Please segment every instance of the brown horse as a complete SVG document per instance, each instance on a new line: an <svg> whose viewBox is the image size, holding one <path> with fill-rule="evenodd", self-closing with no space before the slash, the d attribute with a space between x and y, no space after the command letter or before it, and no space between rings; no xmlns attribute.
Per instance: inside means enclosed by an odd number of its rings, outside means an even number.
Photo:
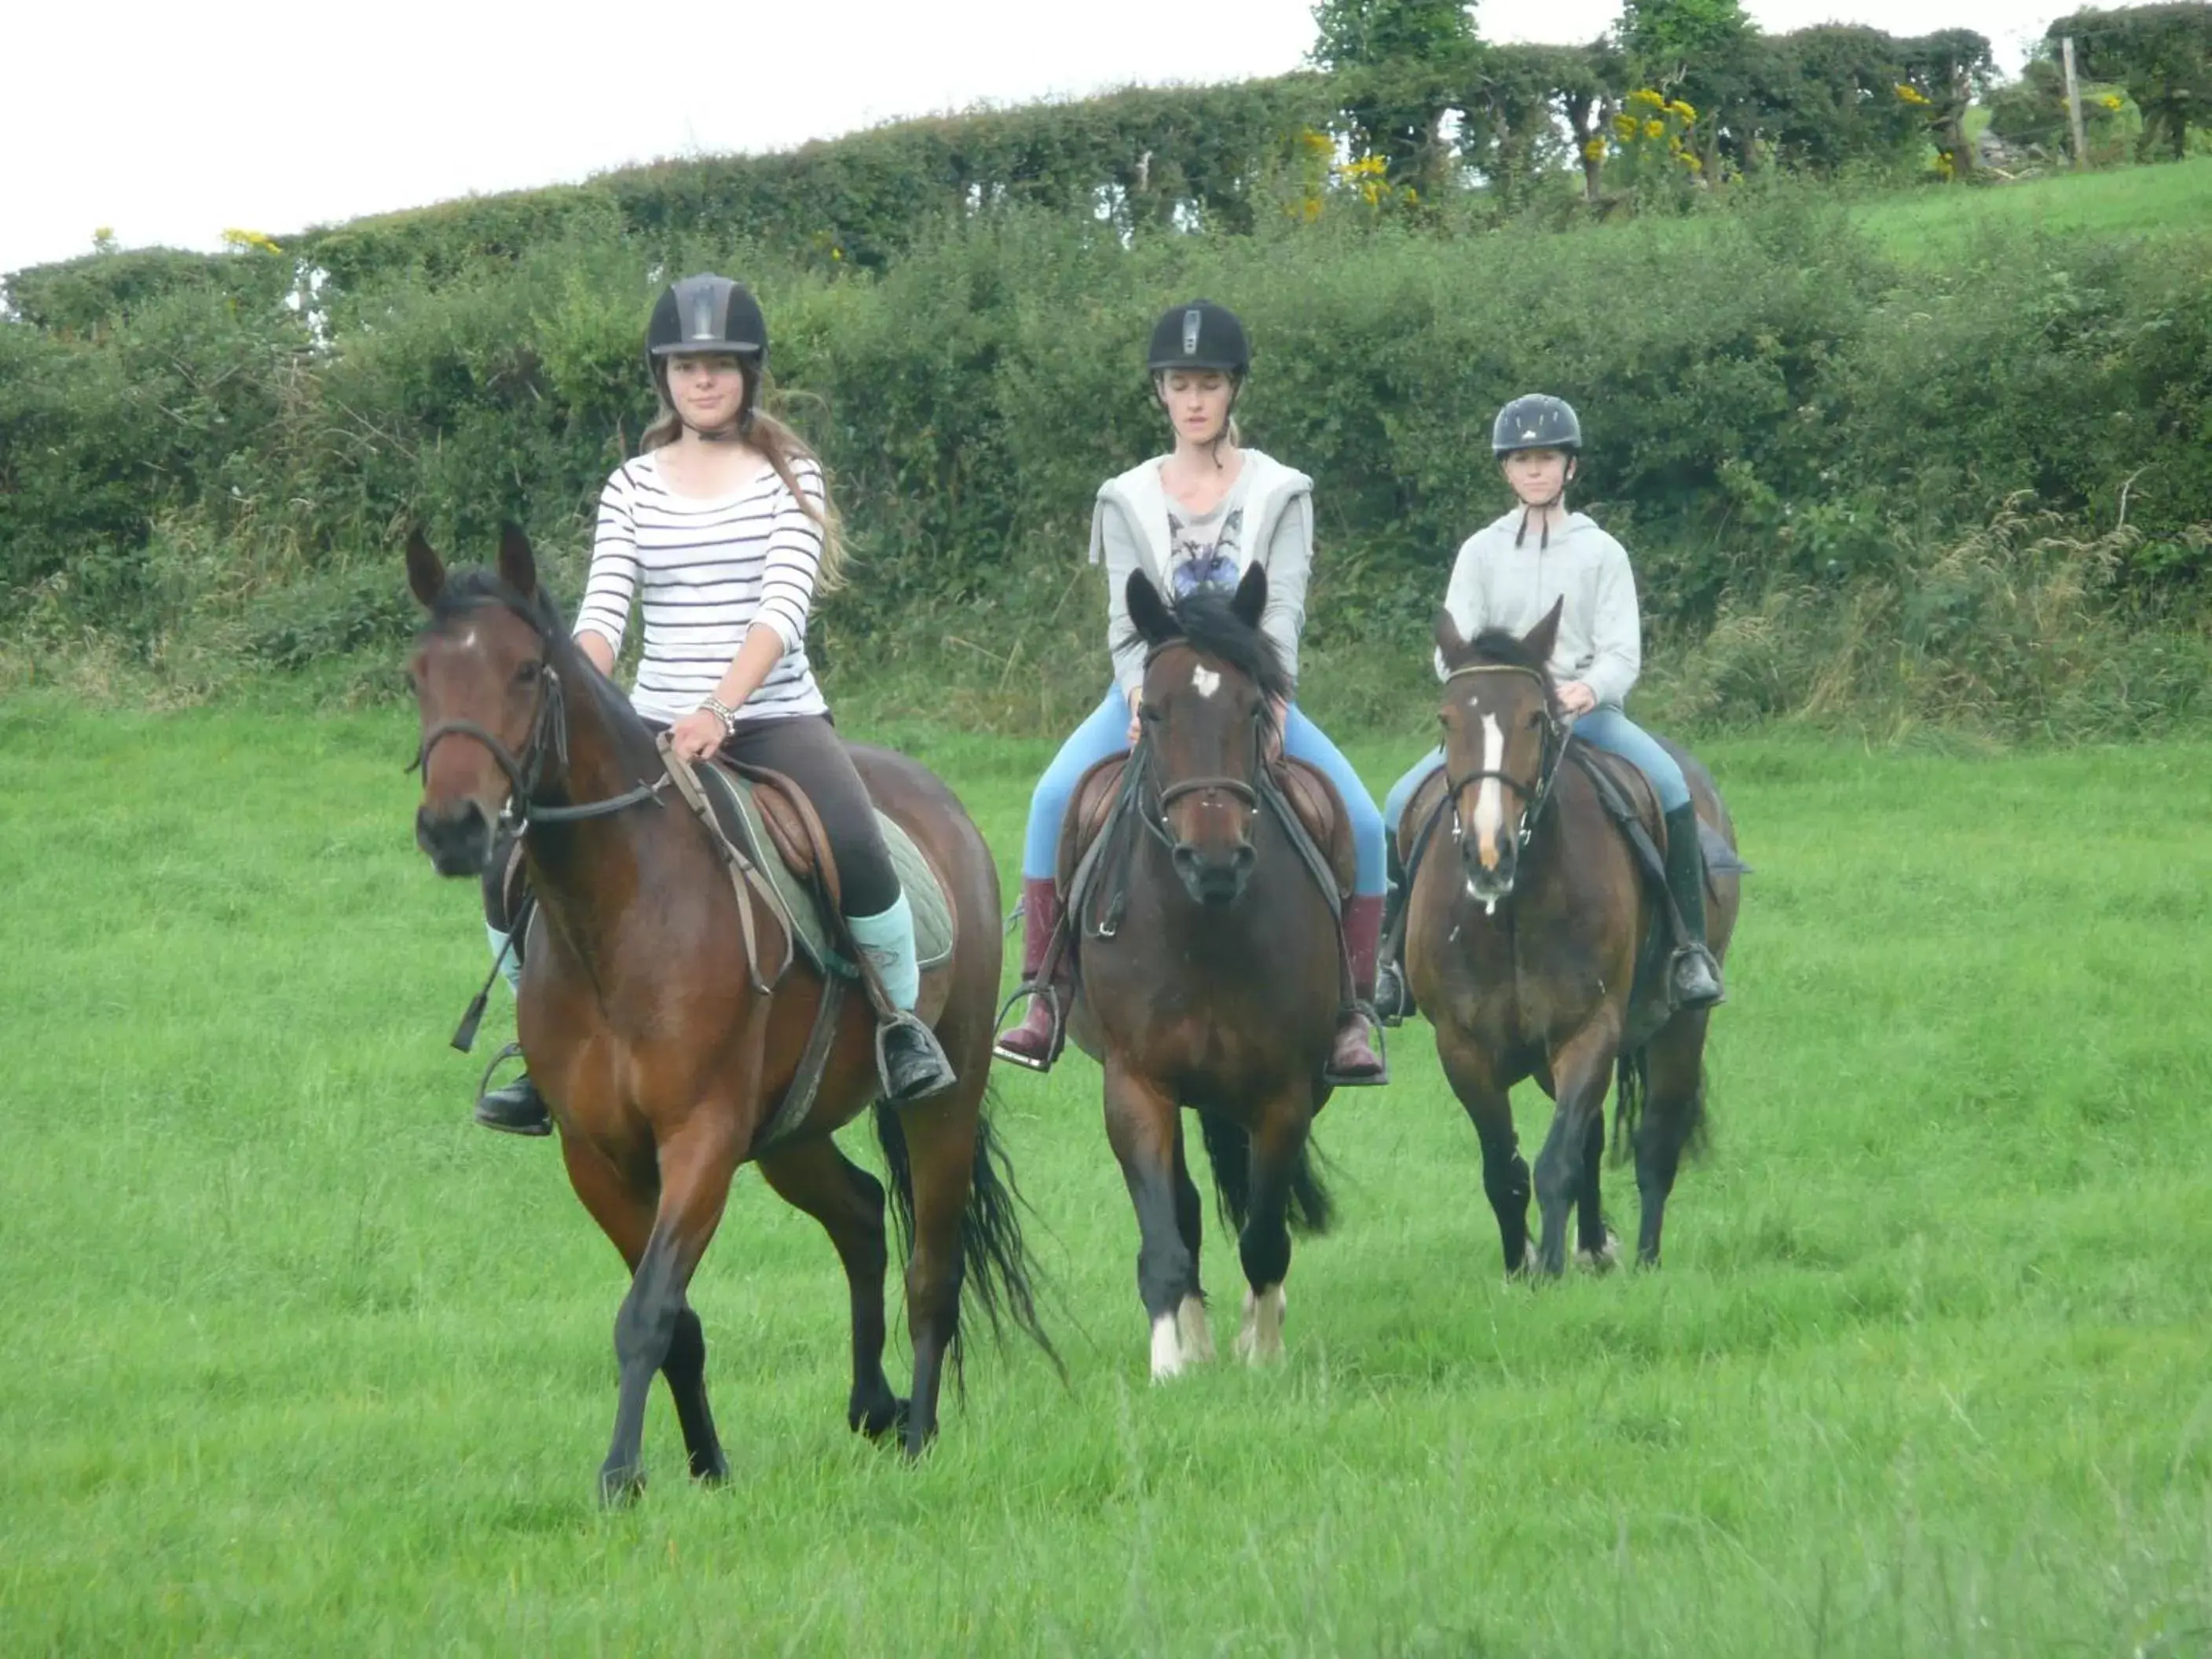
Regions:
<svg viewBox="0 0 2212 1659"><path fill-rule="evenodd" d="M999 1328L1001 1307L1050 1351L1036 1320L1015 1200L982 1109L1000 956L996 866L954 795L921 767L894 752L855 746L853 758L876 802L910 833L939 876L957 919L952 957L925 977L919 1013L933 1024L959 1078L956 1087L895 1113L878 1103L874 1115L909 1251L905 1283L915 1371L911 1401L896 1397L883 1371L886 1249L883 1187L842 1154L830 1136L878 1094L868 1002L848 998L817 1096L796 1131L766 1151L756 1144L798 1067L823 986L801 959L771 996L754 979L781 960L782 931L763 906L750 961L735 890L704 826L670 795L653 733L573 644L519 530L504 536L496 572L447 573L419 534L407 548L410 586L431 614L409 665L422 726L417 840L443 876L477 876L502 810L520 823L537 910L527 940L516 1019L528 1066L556 1116L570 1182L633 1275L614 1328L620 1385L611 1446L599 1477L602 1498L617 1502L638 1490L642 1420L654 1372L668 1380L695 1477L721 1479L728 1468L708 1406L702 1324L685 1297L740 1164L755 1160L771 1188L827 1231L849 1279L854 1370L847 1421L872 1437L902 1426L905 1450L917 1455L934 1431L944 1360L957 1361L963 1279Z"/></svg>
<svg viewBox="0 0 2212 1659"><path fill-rule="evenodd" d="M1127 760L1103 763L1079 790L1063 839L1061 866L1069 927L1082 930L1071 1035L1103 1066L1105 1123L1139 1222L1139 1289L1152 1328L1151 1373L1158 1381L1214 1352L1199 1279L1202 1206L1187 1164L1181 1107L1195 1107L1223 1208L1237 1226L1248 1290L1237 1351L1256 1364L1281 1354L1291 1222L1314 1234L1327 1230L1331 1207L1308 1148L1310 1124L1331 1092L1323 1078L1344 997L1342 957L1328 897L1289 837L1268 698L1288 696L1288 679L1258 623L1266 601L1266 572L1251 566L1231 601L1202 591L1170 608L1141 572L1128 580L1128 615L1150 649L1143 685L1140 742ZM1116 801L1099 842L1100 879L1072 891L1077 854L1109 791Z"/></svg>
<svg viewBox="0 0 2212 1659"><path fill-rule="evenodd" d="M1442 613L1435 634L1449 675L1441 705L1446 765L1410 801L1401 827L1401 848L1449 823L1450 844L1410 848L1419 860L1407 906L1407 968L1417 1004L1434 1025L1442 1066L1481 1140L1486 1193L1498 1220L1508 1273L1564 1271L1567 1210L1577 1208L1579 1255L1602 1267L1615 1253L1598 1203L1605 1094L1618 1073L1617 1146L1633 1136L1640 1202L1639 1263L1656 1265L1665 1207L1682 1154L1703 1121L1706 1010L1669 1008L1663 957L1646 949L1666 928L1635 854L1583 766L1564 762L1570 740L1547 671L1560 613L1558 605L1526 637L1486 631L1470 643ZM1507 1091L1532 1074L1556 1103L1534 1174L1542 1226L1540 1246L1530 1251L1526 1224L1530 1171L1519 1153ZM1649 786L1629 763L1584 749L1656 840L1665 834ZM1717 959L1724 956L1738 908L1733 861L1709 872L1708 940ZM1698 814L1733 849L1734 829L1707 772L1671 747L1689 779Z"/></svg>

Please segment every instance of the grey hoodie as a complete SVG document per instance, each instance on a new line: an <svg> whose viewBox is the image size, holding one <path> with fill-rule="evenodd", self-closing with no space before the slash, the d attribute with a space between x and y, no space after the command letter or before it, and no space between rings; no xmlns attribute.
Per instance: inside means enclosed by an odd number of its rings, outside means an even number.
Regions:
<svg viewBox="0 0 2212 1659"><path fill-rule="evenodd" d="M1260 621L1295 683L1312 553L1312 479L1255 449L1243 449L1240 474L1219 512L1224 524L1231 514L1239 515L1233 544L1225 531L1218 550L1233 555L1238 576L1255 561L1268 572L1268 599ZM1170 556L1170 502L1160 479L1161 458L1154 458L1108 481L1097 492L1090 557L1105 564L1109 592L1109 643L1117 684L1126 694L1142 686L1146 651L1141 641L1121 643L1129 626L1125 594L1129 574L1140 568L1164 593Z"/></svg>
<svg viewBox="0 0 2212 1659"><path fill-rule="evenodd" d="M1524 516L1518 507L1470 537L1460 548L1449 580L1444 605L1464 638L1486 629L1502 629L1523 635L1564 596L1565 603L1549 669L1556 683L1579 679L1589 687L1601 707L1618 708L1638 680L1641 662L1639 606L1627 554L1620 544L1584 514L1572 514L1551 533L1548 547L1540 545L1540 532L1532 525L1519 547L1514 544ZM1436 665L1440 678L1445 672L1440 652Z"/></svg>

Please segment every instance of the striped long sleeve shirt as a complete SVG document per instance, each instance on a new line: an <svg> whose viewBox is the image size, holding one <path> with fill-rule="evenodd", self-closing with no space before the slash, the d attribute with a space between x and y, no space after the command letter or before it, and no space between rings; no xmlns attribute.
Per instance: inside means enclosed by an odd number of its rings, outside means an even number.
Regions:
<svg viewBox="0 0 2212 1659"><path fill-rule="evenodd" d="M773 471L725 498L699 499L671 491L649 453L626 462L611 475L602 494L592 560L574 631L599 633L619 654L634 601L642 602L645 632L632 705L647 718L671 723L698 708L727 672L751 627L771 628L784 645L783 655L740 712L746 720L826 714L827 710L805 651L805 630L823 543L821 529ZM793 465L795 480L818 512L824 496L821 471L803 459Z"/></svg>

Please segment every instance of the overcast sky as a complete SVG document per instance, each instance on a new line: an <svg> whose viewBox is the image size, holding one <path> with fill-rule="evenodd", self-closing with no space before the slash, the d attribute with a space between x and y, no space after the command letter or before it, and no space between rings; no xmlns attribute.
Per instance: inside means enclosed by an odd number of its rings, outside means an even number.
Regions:
<svg viewBox="0 0 2212 1659"><path fill-rule="evenodd" d="M89 13L58 3L15 8L0 33L0 272L88 251L95 227L109 227L124 244L214 248L226 227L274 233L462 196L566 180L654 157L779 149L904 116L1088 93L1135 82L1203 82L1276 74L1297 67L1313 37L1310 0L939 0L935 5L823 0L793 4L580 5L574 0L386 0L385 4L323 5L300 0L199 0L198 3ZM1841 20L1908 34L1963 26L1989 35L2008 73L2060 7L2043 0L1748 0L1747 10L1770 32ZM1619 0L1482 0L1478 27L1491 40L1574 42L1596 38L1619 12Z"/></svg>

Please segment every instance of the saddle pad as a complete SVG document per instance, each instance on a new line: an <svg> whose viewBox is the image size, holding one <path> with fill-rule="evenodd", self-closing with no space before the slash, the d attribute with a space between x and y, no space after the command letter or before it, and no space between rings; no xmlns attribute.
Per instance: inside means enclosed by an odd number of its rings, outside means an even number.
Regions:
<svg viewBox="0 0 2212 1659"><path fill-rule="evenodd" d="M857 979L857 969L830 948L830 930L823 916L815 887L793 872L776 852L763 823L754 797L755 785L717 764L696 766L726 833L766 875L796 923L798 949L816 969ZM875 817L913 914L919 965L926 970L943 963L951 955L953 927L951 908L931 865L904 829L878 809Z"/></svg>

